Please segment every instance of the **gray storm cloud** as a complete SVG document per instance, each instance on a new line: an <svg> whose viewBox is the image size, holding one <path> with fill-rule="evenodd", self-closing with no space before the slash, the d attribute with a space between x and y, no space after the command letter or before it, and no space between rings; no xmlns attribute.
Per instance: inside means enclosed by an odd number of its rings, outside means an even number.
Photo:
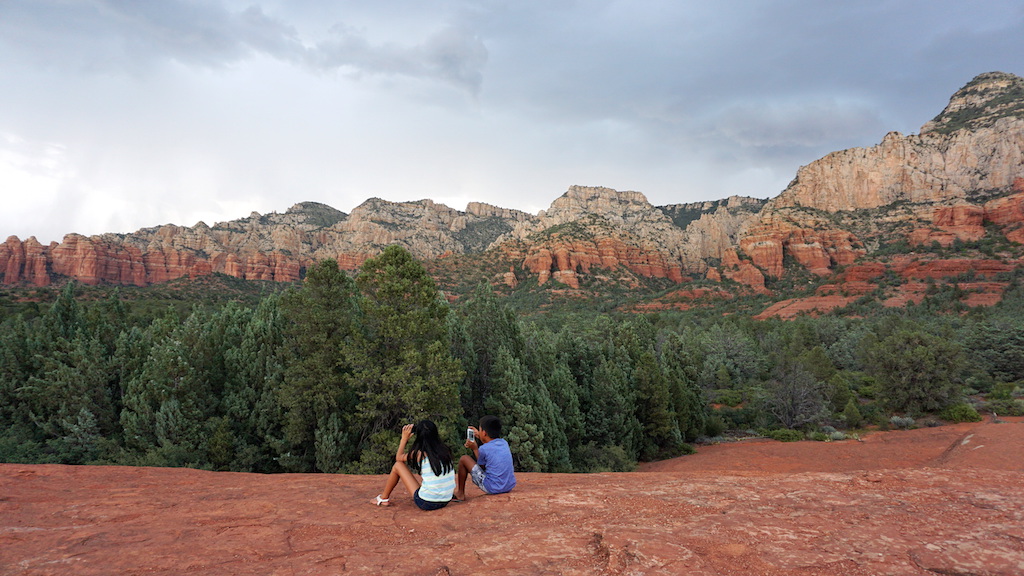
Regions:
<svg viewBox="0 0 1024 576"><path fill-rule="evenodd" d="M865 0L854 3L789 0L714 3L679 0L526 1L456 0L0 0L0 198L0 239L12 234L50 240L72 231L87 234L135 229L162 223L217 222L314 199L347 211L371 196L397 201L431 198L460 209L471 200L536 212L575 183L641 191L655 204L708 200L736 194L766 197L780 192L799 167L833 150L877 144L889 129L911 134L943 108L951 94L978 73L994 70L1024 74L1024 5L1018 0L970 3L959 0Z"/></svg>
<svg viewBox="0 0 1024 576"><path fill-rule="evenodd" d="M421 44L405 46L394 43L373 44L355 30L342 26L335 26L332 30L332 37L309 48L305 57L306 61L315 68L322 70L340 69L365 74L399 75L420 78L434 78L462 87L474 93L479 92L483 79L482 70L487 61L488 53L482 41L470 32L452 27L443 29L430 36Z"/></svg>
<svg viewBox="0 0 1024 576"><path fill-rule="evenodd" d="M29 53L34 60L47 67L73 66L85 70L108 71L123 68L134 73L144 73L153 62L166 61L216 68L231 66L259 53L284 62L307 66L320 72L337 70L355 76L392 75L444 82L473 93L479 92L488 55L484 42L466 29L444 25L419 43L371 42L354 27L336 23L327 39L311 41L302 38L296 28L283 20L266 14L259 5L232 12L217 2L109 0L97 0L74 3L50 0L27 2L0 3L0 29L15 50Z"/></svg>
<svg viewBox="0 0 1024 576"><path fill-rule="evenodd" d="M733 106L725 110L716 118L712 130L737 146L763 148L813 148L838 145L837 139L851 136L866 139L885 131L884 124L870 107L853 103L841 103L829 100L807 102L759 103L751 102Z"/></svg>

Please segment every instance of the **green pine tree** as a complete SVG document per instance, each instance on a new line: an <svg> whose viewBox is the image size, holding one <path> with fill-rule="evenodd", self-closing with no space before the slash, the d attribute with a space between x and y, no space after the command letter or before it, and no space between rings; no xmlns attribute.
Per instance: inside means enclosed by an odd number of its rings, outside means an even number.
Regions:
<svg viewBox="0 0 1024 576"><path fill-rule="evenodd" d="M523 358L524 342L520 326L514 312L500 301L488 283L483 283L478 286L462 308L467 341L472 347L472 362L464 365L466 372L463 405L464 412L471 418L475 415L483 414L488 397L497 391L492 389L492 372L499 348L504 347L516 358Z"/></svg>
<svg viewBox="0 0 1024 576"><path fill-rule="evenodd" d="M673 406L671 394L667 380L660 367L653 352L649 351L641 354L637 360L633 373L633 387L636 393L637 409L637 417L642 427L639 456L641 460L649 461L654 459L678 455L682 439Z"/></svg>
<svg viewBox="0 0 1024 576"><path fill-rule="evenodd" d="M349 379L353 370L350 349L360 329L361 314L356 286L352 279L339 269L336 260L323 260L309 270L300 290L292 290L283 296L280 304L283 323L284 370L279 393L279 401L283 415L283 439L279 463L287 471L306 472L317 470L317 451L327 450L322 431L319 450L317 446L318 431L330 425L332 418L342 420L341 430L350 431L357 425L352 418L358 401L357 388ZM359 451L356 439L333 433L326 438L343 443L329 448L340 462L347 463L357 458ZM265 387L253 402L262 401L266 393Z"/></svg>
<svg viewBox="0 0 1024 576"><path fill-rule="evenodd" d="M356 283L362 295L360 329L353 338L349 357L353 368L347 379L349 384L358 394L358 402L353 416L361 454L358 470L370 472L384 471L381 455L394 450L393 440L403 424L426 418L432 419L451 440L461 433L462 412L458 392L458 382L465 377L458 360L451 356L446 317L450 310L422 265L400 246L388 246L380 256L367 260L361 268Z"/></svg>
<svg viewBox="0 0 1024 576"><path fill-rule="evenodd" d="M609 357L603 358L594 371L587 409L585 413L585 428L588 435L587 439L599 447L619 446L629 459L635 461L638 456L638 445L642 431L640 422L636 419L636 395L629 385L628 375L623 367L622 355L613 350Z"/></svg>

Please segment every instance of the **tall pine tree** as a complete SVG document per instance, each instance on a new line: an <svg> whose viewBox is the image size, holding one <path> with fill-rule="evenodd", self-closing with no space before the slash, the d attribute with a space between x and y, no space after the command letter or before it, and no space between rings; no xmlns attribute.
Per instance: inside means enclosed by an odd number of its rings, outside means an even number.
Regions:
<svg viewBox="0 0 1024 576"><path fill-rule="evenodd" d="M361 454L357 470L369 472L384 471L393 460L392 454L402 425L424 418L431 418L442 432L442 438L454 439L461 434L461 407L458 394L458 382L465 376L458 360L451 356L446 318L449 309L424 268L403 248L393 245L386 248L380 256L365 261L355 281L362 295L361 324L349 349L352 371L348 376L349 385L359 394L354 420Z"/></svg>
<svg viewBox="0 0 1024 576"><path fill-rule="evenodd" d="M357 390L349 378L353 369L348 353L359 330L360 313L357 290L352 279L339 269L336 260L323 260L309 270L301 289L288 292L282 299L284 360L285 366L279 400L283 411L285 444L279 461L287 471L337 471L357 457L357 437L345 433L355 425L351 419L357 403ZM327 428L333 432L327 440L323 437ZM340 427L336 424L339 419L344 423Z"/></svg>

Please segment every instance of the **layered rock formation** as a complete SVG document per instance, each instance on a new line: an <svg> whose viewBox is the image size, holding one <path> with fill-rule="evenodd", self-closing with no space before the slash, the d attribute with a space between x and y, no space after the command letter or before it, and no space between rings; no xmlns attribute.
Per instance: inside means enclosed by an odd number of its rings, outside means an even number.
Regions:
<svg viewBox="0 0 1024 576"><path fill-rule="evenodd" d="M1024 79L1001 73L982 74L954 95L943 113L922 128L921 134L906 136L891 131L878 146L837 151L801 168L788 188L767 203L757 219L740 232L739 246L768 277L777 278L783 274L785 256L819 276L829 276L837 266L847 266L870 252L869 245L878 246L903 235L913 246L936 242L947 247L955 241L974 242L986 236L985 224L995 224L998 232L1012 242L1021 242L1024 159Z"/></svg>
<svg viewBox="0 0 1024 576"><path fill-rule="evenodd" d="M0 249L0 266L6 284L25 282L43 286L58 278L73 278L85 284L112 283L144 286L186 276L197 276L218 272L247 279L294 282L313 261L334 257L343 268L353 269L388 245L400 244L421 260L500 249L512 257L512 270L501 281L514 286L516 266L537 277L541 285L552 279L573 288L593 270L622 271L633 277L661 278L678 283L687 278L684 270L703 274L707 269L706 258L721 259L733 251L738 232L764 202L737 197L721 201L656 208L640 193L574 186L538 215L472 202L464 213L429 200L398 203L370 198L348 215L318 203L300 203L282 214L257 215L209 226L201 222L191 228L172 225L143 229L131 234L67 235L62 242L43 247L32 239L23 242L12 236ZM688 218L685 230L675 223Z"/></svg>
<svg viewBox="0 0 1024 576"><path fill-rule="evenodd" d="M905 136L896 132L888 133L880 144L871 148L855 148L832 153L800 169L795 180L772 202L775 207L803 206L830 212L877 208L896 202L929 203L960 200L975 196L980 192L1007 189L1021 176L1024 163L1024 79L1009 74L990 73L980 75L952 96L945 110L936 118L923 126L920 134Z"/></svg>
<svg viewBox="0 0 1024 576"><path fill-rule="evenodd" d="M804 270L821 279L872 256L882 247L904 240L911 247L980 242L1024 243L1024 80L1006 73L981 74L952 97L946 109L915 135L887 134L878 146L837 151L801 168L789 187L772 200L735 197L716 201L655 207L641 193L575 185L537 215L473 202L462 212L428 200L400 203L371 198L348 214L318 203L298 203L283 214L257 215L209 226L201 222L192 227L165 225L128 234L68 235L61 242L42 247L36 240L12 237L0 246L0 271L3 283L44 285L72 277L80 282L143 285L217 272L248 279L294 282L314 261L334 257L343 268L354 269L389 244L400 244L422 261L460 254L463 266L473 266L473 256L486 254L493 282L517 288L526 277L578 289L586 279L605 279L636 286L644 279L659 279L664 285L702 278L715 282L734 281L744 290L764 293L790 270Z"/></svg>
<svg viewBox="0 0 1024 576"><path fill-rule="evenodd" d="M682 256L683 232L662 212L651 205L643 194L631 191L621 192L605 188L574 186L533 219L522 222L497 242L515 239L529 246L523 267L537 275L540 285L552 278L571 287L579 287L578 274L588 274L594 267L613 270L623 267L640 276L666 278L675 282L682 282Z"/></svg>
<svg viewBox="0 0 1024 576"><path fill-rule="evenodd" d="M202 222L192 227L169 225L143 229L131 234L106 234L89 237L69 233L62 241L43 248L33 237L23 242L12 236L0 248L0 266L5 284L28 283L44 286L58 278L72 278L86 284L110 283L144 286L186 276L199 276L217 272L246 279L288 282L300 279L304 269L318 259L335 258L343 268L354 269L389 244L402 244L417 258L426 259L485 248L515 223L531 217L526 213L474 203L465 214L428 200L399 203L370 198L349 215L322 204L308 202L295 205L283 214L252 214L246 218L209 226Z"/></svg>

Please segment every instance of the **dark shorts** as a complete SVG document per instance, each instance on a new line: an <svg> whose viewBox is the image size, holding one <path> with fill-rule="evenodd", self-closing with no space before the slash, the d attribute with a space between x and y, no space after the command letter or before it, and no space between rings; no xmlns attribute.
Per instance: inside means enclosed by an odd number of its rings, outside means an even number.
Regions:
<svg viewBox="0 0 1024 576"><path fill-rule="evenodd" d="M432 502L423 500L419 495L419 489L413 495L414 503L422 510L428 511L441 509L449 503L448 501L442 502Z"/></svg>

